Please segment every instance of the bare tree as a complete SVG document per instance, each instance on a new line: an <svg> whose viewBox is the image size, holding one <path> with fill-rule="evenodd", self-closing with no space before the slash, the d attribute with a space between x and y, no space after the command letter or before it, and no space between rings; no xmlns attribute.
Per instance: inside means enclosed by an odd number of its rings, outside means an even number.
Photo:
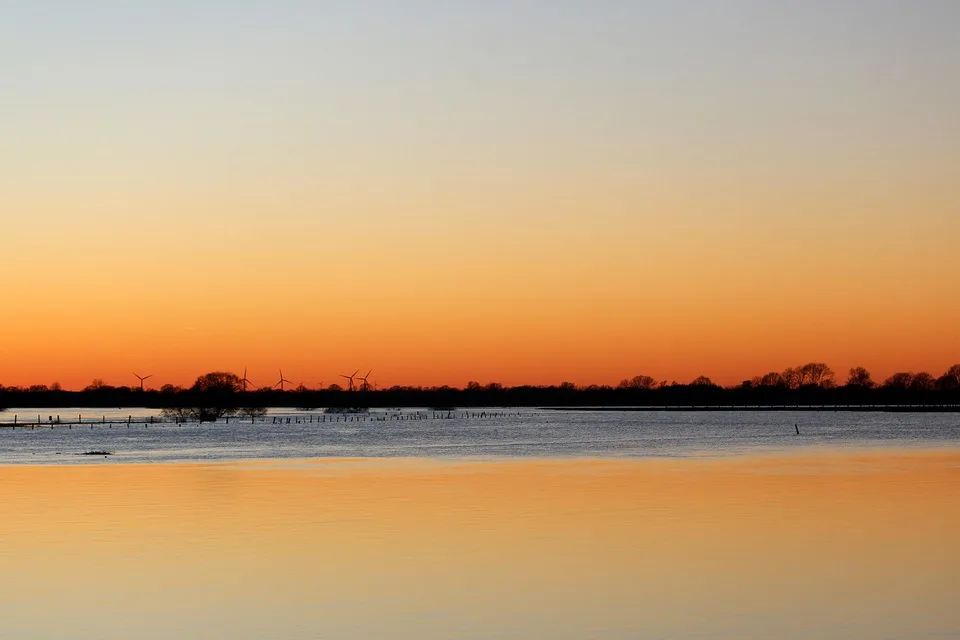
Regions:
<svg viewBox="0 0 960 640"><path fill-rule="evenodd" d="M910 388L914 374L907 372L896 372L884 381L883 385L885 388L896 389L906 389Z"/></svg>
<svg viewBox="0 0 960 640"><path fill-rule="evenodd" d="M910 388L915 391L930 391L934 389L936 385L936 379L929 373L925 372L921 372L914 375L910 384Z"/></svg>
<svg viewBox="0 0 960 640"><path fill-rule="evenodd" d="M86 392L109 391L115 388L107 384L102 379L96 378L92 380L91 384L84 388L83 391Z"/></svg>
<svg viewBox="0 0 960 640"><path fill-rule="evenodd" d="M822 386L827 382L833 380L835 373L826 363L818 362L812 362L805 364L799 368L801 372L801 385L806 384Z"/></svg>
<svg viewBox="0 0 960 640"><path fill-rule="evenodd" d="M180 420L192 419L201 422L213 422L225 416L237 413L240 409L234 405L233 396L242 391L243 386L242 379L235 374L224 372L213 372L199 376L189 391L190 402L194 406L169 408L162 411L164 416Z"/></svg>
<svg viewBox="0 0 960 640"><path fill-rule="evenodd" d="M870 372L863 367L855 367L850 369L847 384L849 386L858 387L868 389L875 387L876 385L871 376Z"/></svg>
<svg viewBox="0 0 960 640"><path fill-rule="evenodd" d="M960 388L960 364L956 364L949 368L947 372L937 380L937 388L944 390L954 390Z"/></svg>
<svg viewBox="0 0 960 640"><path fill-rule="evenodd" d="M657 383L655 379L649 376L639 375L631 378L622 380L617 387L623 389L641 389L648 390L654 388Z"/></svg>
<svg viewBox="0 0 960 640"><path fill-rule="evenodd" d="M791 389L796 389L803 385L804 379L802 371L798 368L787 368L782 372L781 377L783 385Z"/></svg>
<svg viewBox="0 0 960 640"><path fill-rule="evenodd" d="M960 364L956 364L951 366L945 374L954 377L957 381L960 385Z"/></svg>
<svg viewBox="0 0 960 640"><path fill-rule="evenodd" d="M775 387L788 386L782 374L778 372L769 372L759 378L756 382L756 386L771 387Z"/></svg>
<svg viewBox="0 0 960 640"><path fill-rule="evenodd" d="M241 378L235 374L226 372L213 372L199 376L190 390L202 392L213 392L234 393L242 391L243 386Z"/></svg>

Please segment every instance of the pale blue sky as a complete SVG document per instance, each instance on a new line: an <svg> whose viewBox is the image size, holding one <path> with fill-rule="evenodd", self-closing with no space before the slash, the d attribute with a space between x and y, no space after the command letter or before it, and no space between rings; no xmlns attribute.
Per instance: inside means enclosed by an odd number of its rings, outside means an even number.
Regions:
<svg viewBox="0 0 960 640"><path fill-rule="evenodd" d="M960 47L955 30L960 21L960 4L952 1L789 2L610 2L409 2L161 2L31 0L5 3L0 10L0 58L3 70L2 164L8 171L18 158L59 150L68 155L90 146L142 158L150 164L194 157L225 160L236 147L316 156L322 148L342 154L397 153L430 164L474 155L482 167L490 146L507 153L529 154L529 146L554 150L538 160L552 161L580 148L628 163L646 144L680 156L695 156L694 148L742 143L749 152L795 144L844 145L885 138L917 145L928 153L944 135L956 140L953 115L960 111Z"/></svg>

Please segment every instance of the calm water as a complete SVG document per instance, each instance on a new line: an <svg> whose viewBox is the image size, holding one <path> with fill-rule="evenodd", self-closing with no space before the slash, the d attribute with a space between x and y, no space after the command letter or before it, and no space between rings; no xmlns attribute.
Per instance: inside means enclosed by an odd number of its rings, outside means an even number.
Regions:
<svg viewBox="0 0 960 640"><path fill-rule="evenodd" d="M344 457L422 457L426 458L499 457L606 457L721 456L791 451L803 448L911 448L952 447L960 443L960 414L851 413L839 412L572 412L493 410L506 416L433 419L431 411L421 410L429 419L415 419L415 411L374 413L369 416L318 423L321 414L275 411L264 421L252 425L235 419L230 423L177 425L144 423L157 412L146 410L107 413L100 410L68 409L58 411L63 420L81 415L92 424L72 427L0 429L0 463L104 464L104 459L81 456L83 452L106 450L115 454L108 462L178 462L281 458ZM0 424L10 425L14 417L36 421L37 410L13 410L0 414ZM95 420L124 418L132 414L133 424L105 426ZM40 417L45 421L52 413L46 410ZM471 417L481 410L465 410ZM799 425L801 436L795 435L795 425Z"/></svg>
<svg viewBox="0 0 960 640"><path fill-rule="evenodd" d="M743 639L960 638L960 545L960 450L954 416L889 414L627 414L526 412L509 418L308 424L210 425L0 430L0 520L5 524L0 554L0 637L33 640L92 639L417 639L631 640L637 638ZM94 447L117 451L109 458L74 455Z"/></svg>

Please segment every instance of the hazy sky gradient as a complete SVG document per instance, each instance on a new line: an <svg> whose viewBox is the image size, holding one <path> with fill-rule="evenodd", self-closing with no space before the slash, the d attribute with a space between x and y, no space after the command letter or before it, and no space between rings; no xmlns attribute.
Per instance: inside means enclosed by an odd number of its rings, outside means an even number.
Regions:
<svg viewBox="0 0 960 640"><path fill-rule="evenodd" d="M0 11L0 206L5 312L0 318L0 382L84 384L94 376L127 383L130 369L148 369L162 381L187 382L204 370L250 368L267 384L278 366L308 384L371 366L382 384L464 384L469 378L513 383L610 382L638 373L683 381L703 372L724 383L816 358L842 369L861 363L882 376L895 368L940 370L960 359L960 296L955 258L960 237L960 42L960 4L952 1L802 2L406 2L83 2L6 2Z"/></svg>

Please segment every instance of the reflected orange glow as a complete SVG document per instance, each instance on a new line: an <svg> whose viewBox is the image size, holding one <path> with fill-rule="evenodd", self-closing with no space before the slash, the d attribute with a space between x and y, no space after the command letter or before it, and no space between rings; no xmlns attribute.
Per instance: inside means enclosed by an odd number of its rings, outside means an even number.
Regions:
<svg viewBox="0 0 960 640"><path fill-rule="evenodd" d="M839 637L837 630L905 636L960 628L953 600L960 585L960 557L953 539L960 523L960 456L949 452L716 460L433 463L422 461L332 461L174 466L101 466L0 468L0 516L7 527L0 558L13 580L0 585L0 613L14 622L57 603L56 619L94 626L98 602L111 603L117 633L151 620L150 638L198 623L247 638L270 632L288 638L307 628L343 637L449 637L463 630L501 637L564 638L595 636L601 629L658 634L712 632L719 637ZM179 612L165 621L159 611Z"/></svg>

